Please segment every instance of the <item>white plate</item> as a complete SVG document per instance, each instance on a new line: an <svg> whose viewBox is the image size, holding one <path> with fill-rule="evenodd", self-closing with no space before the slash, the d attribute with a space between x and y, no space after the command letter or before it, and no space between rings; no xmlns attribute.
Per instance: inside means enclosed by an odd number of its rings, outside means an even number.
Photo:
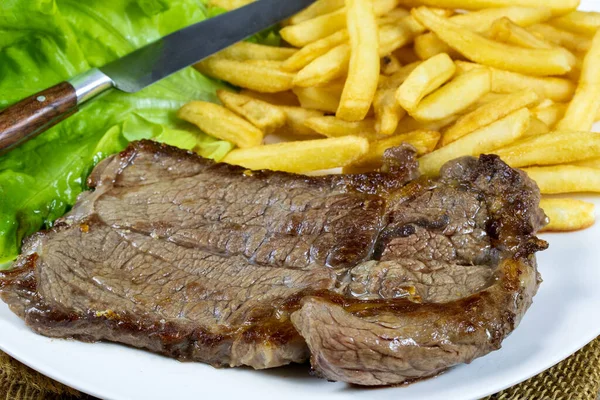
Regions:
<svg viewBox="0 0 600 400"><path fill-rule="evenodd" d="M550 249L538 255L539 268L544 280L531 308L516 331L504 341L503 348L468 365L461 365L436 378L399 388L357 389L342 383L331 383L309 376L307 365L264 371L241 369L218 370L204 364L179 362L145 352L113 344L87 344L74 341L50 339L35 334L27 328L21 320L11 313L5 304L0 302L0 348L17 359L46 375L77 389L98 397L117 400L142 399L201 399L212 395L227 399L235 396L262 400L274 398L290 400L385 399L412 398L423 400L465 400L478 399L497 392L531 377L561 361L600 335L600 319L597 314L600 307L600 263L597 246L600 242L600 222L592 228L578 233L542 235L550 244ZM600 10L597 0L582 1L582 9ZM600 197L590 197L592 201L600 208Z"/></svg>

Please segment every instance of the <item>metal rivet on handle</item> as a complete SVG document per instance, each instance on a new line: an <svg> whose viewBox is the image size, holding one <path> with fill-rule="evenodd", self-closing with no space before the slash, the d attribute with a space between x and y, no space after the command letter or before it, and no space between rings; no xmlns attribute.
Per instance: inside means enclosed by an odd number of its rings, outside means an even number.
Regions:
<svg viewBox="0 0 600 400"><path fill-rule="evenodd" d="M44 102L46 99L46 97L44 96L39 96L35 99L39 102Z"/></svg>

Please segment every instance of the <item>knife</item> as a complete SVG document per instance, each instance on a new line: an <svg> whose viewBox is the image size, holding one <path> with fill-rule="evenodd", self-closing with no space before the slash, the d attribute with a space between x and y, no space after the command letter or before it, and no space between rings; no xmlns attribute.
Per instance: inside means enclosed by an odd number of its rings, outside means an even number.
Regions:
<svg viewBox="0 0 600 400"><path fill-rule="evenodd" d="M95 68L73 78L33 95L3 110L0 114L0 154L32 138L76 112L80 105L109 90L116 89L129 93L136 92L172 74L257 33L291 16L308 6L316 0L259 0L243 7L182 29L160 39L100 68Z"/></svg>

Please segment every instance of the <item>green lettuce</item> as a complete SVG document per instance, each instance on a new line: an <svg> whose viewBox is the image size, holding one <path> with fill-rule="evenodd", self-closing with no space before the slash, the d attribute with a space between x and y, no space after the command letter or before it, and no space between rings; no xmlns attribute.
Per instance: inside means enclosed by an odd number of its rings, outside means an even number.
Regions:
<svg viewBox="0 0 600 400"><path fill-rule="evenodd" d="M175 111L191 98L216 101L215 92L220 86L192 69L188 68L133 95L113 91L84 106L78 113L0 158L0 267L7 266L18 254L22 238L42 228L48 228L74 204L79 193L86 188L86 179L93 166L103 158L121 150L132 140L149 138L199 152L203 156L220 159L231 149L231 145L207 136L191 125L178 120ZM206 10L201 0L2 0L0 11L0 109L34 93L94 67L103 65L171 32L207 18Z"/></svg>

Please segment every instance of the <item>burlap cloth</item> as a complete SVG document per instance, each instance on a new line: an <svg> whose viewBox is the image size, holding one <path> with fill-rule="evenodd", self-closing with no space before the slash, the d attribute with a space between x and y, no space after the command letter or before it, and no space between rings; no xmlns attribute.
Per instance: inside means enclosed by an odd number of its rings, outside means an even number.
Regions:
<svg viewBox="0 0 600 400"><path fill-rule="evenodd" d="M560 400L567 399L596 400L600 389L600 337L566 360L541 374L520 384L489 397L485 400ZM68 400L83 399L88 400L92 398L54 381L34 371L11 358L0 351L0 400Z"/></svg>

